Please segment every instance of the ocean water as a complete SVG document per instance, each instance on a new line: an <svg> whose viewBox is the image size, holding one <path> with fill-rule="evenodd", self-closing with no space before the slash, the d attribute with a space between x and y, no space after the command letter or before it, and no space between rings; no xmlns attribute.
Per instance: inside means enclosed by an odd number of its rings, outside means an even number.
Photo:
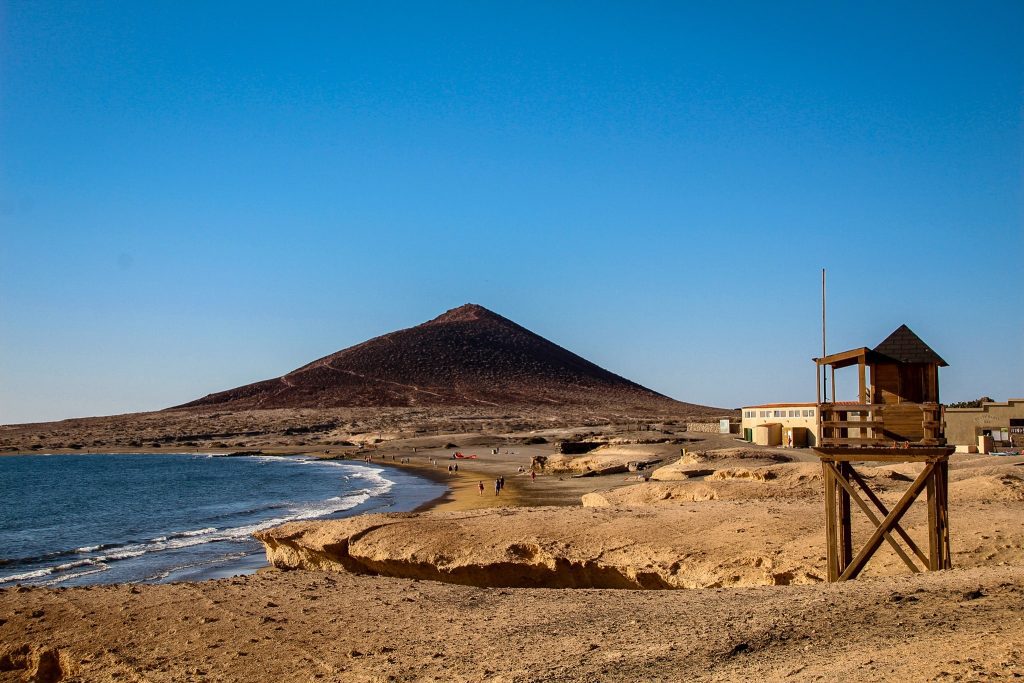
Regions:
<svg viewBox="0 0 1024 683"><path fill-rule="evenodd" d="M67 586L100 583L196 580L252 571L265 564L262 545L250 536L253 532L293 520L342 517L364 512L408 511L444 493L444 486L399 470L346 461L323 461L302 457L220 457L186 454L101 454L97 455L33 455L0 457L0 586L24 584Z"/></svg>

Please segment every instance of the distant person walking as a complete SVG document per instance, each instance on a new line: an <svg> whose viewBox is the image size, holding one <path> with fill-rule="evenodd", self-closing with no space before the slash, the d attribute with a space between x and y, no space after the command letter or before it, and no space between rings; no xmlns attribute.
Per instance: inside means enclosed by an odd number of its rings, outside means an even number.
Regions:
<svg viewBox="0 0 1024 683"><path fill-rule="evenodd" d="M536 480L536 472L535 470L531 470L531 480L534 481Z"/></svg>
<svg viewBox="0 0 1024 683"><path fill-rule="evenodd" d="M478 483L479 495L483 495L485 487L483 482L481 479Z"/></svg>
<svg viewBox="0 0 1024 683"><path fill-rule="evenodd" d="M501 479L496 479L494 483L495 495L499 495L501 489L500 480Z"/></svg>

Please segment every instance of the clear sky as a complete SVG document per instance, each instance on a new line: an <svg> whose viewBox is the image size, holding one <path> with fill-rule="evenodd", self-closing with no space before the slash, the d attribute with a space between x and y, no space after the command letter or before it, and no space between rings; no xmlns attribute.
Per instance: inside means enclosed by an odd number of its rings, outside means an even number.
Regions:
<svg viewBox="0 0 1024 683"><path fill-rule="evenodd" d="M31 2L0 0L0 423L159 409L244 383L269 378L367 338L414 325L468 301L481 304L619 374L681 400L730 407L762 402L814 400L814 356L820 353L820 268L829 269L829 352L876 344L905 322L951 364L941 375L944 401L1024 395L1024 3L758 2L365 3Z"/></svg>

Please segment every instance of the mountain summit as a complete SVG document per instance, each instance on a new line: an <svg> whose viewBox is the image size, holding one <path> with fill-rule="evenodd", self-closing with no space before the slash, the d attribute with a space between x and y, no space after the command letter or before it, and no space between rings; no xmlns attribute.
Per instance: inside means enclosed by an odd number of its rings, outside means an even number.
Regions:
<svg viewBox="0 0 1024 683"><path fill-rule="evenodd" d="M236 408L319 408L383 406L567 406L632 409L640 408L697 413L705 408L676 401L609 372L478 304L465 304L418 326L386 334L315 361L282 376L210 395L179 407L185 408L222 406Z"/></svg>

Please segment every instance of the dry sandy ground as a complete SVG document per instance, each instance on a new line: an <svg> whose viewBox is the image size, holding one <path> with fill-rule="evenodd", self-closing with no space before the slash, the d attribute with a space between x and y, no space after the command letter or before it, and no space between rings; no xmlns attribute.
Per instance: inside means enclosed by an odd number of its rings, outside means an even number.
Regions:
<svg viewBox="0 0 1024 683"><path fill-rule="evenodd" d="M450 477L453 491L435 510L413 518L412 528L367 539L372 552L428 559L484 551L503 562L502 552L524 539L548 550L559 537L580 552L596 548L625 567L641 561L673 572L666 556L642 553L690 553L692 585L721 586L678 590L499 588L331 571L264 571L256 575L191 584L0 590L0 680L165 681L557 681L802 680L982 680L1024 676L1024 458L955 457L950 478L954 570L909 576L885 548L859 580L843 584L814 583L824 566L820 474L811 454L801 451L746 452L729 439L709 438L681 461L676 443L620 447L658 455L674 472L704 470L704 474L641 484L622 475L579 479L548 473L534 480L516 470L552 447L502 441L500 456L488 456L495 439L462 433L458 449L480 454ZM376 462L409 456L410 465L446 479L449 451L430 439L407 440L394 450L372 453ZM871 472L883 498L895 497L913 474L913 466L898 465ZM477 482L504 475L509 486L501 496L477 493ZM549 506L539 510L475 509L511 505ZM922 521L913 513L906 521L913 534ZM485 520L480 528L461 527L476 517Z"/></svg>
<svg viewBox="0 0 1024 683"><path fill-rule="evenodd" d="M114 586L62 590L17 589L0 592L0 642L15 653L0 660L0 681L20 681L29 671L11 666L56 665L64 671L46 680L121 681L595 681L766 680L948 681L1019 677L1024 669L1024 569L1005 567L942 572L912 577L861 580L844 584L672 591L488 589L424 581L314 572L270 573L201 583L136 587Z"/></svg>
<svg viewBox="0 0 1024 683"><path fill-rule="evenodd" d="M275 567L288 569L324 569L443 581L479 586L617 588L705 588L821 582L825 560L822 541L823 499L820 463L778 461L792 457L784 452L730 448L686 455L679 461L712 473L691 479L629 483L583 494L581 506L465 510L456 506L414 514L375 514L340 520L299 522L257 533ZM954 457L950 470L953 563L959 568L1024 564L1024 457ZM900 464L859 469L882 500L892 509L922 465ZM896 576L908 571L894 551L884 544L865 569L864 576ZM927 551L927 517L924 504L917 504L900 523ZM859 546L875 529L859 511L854 517L854 542ZM522 485L524 492L555 482L527 482ZM483 504L497 499L484 495Z"/></svg>

